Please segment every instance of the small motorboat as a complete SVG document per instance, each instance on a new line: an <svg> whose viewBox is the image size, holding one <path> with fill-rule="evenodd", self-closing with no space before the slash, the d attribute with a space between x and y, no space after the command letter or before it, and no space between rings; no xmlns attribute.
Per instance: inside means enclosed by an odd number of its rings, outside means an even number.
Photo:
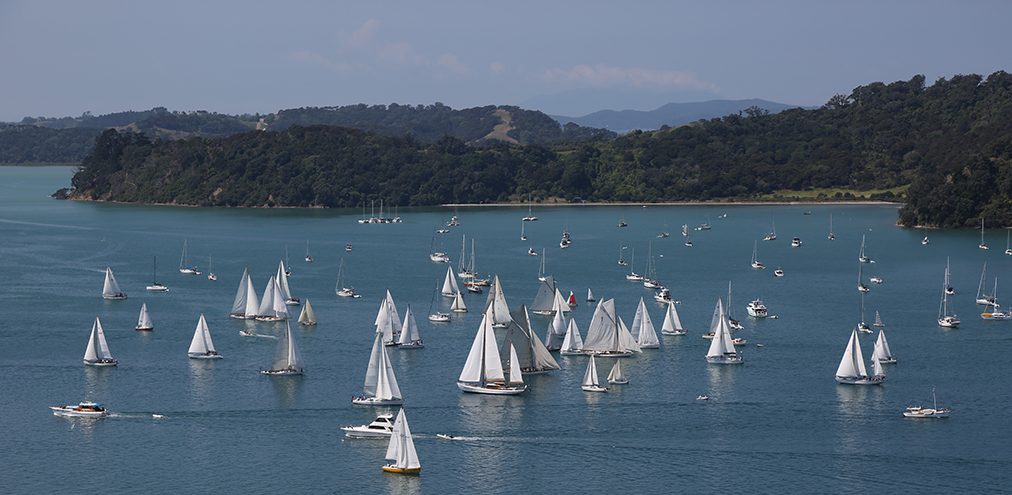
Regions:
<svg viewBox="0 0 1012 495"><path fill-rule="evenodd" d="M109 412L101 404L85 400L76 405L66 405L50 406L56 416L77 417L89 417L94 418L108 416Z"/></svg>
<svg viewBox="0 0 1012 495"><path fill-rule="evenodd" d="M737 337L732 339L732 344L736 346L743 346L747 344L746 340L739 337Z"/></svg>
<svg viewBox="0 0 1012 495"><path fill-rule="evenodd" d="M802 242L799 237L794 237L791 244L791 247L799 247L802 243Z"/></svg>
<svg viewBox="0 0 1012 495"><path fill-rule="evenodd" d="M871 283L880 284L884 281L883 280L881 277L874 276L870 278Z"/></svg>
<svg viewBox="0 0 1012 495"><path fill-rule="evenodd" d="M346 249L347 252L351 252L352 250L353 249L351 244L347 244L345 249Z"/></svg>
<svg viewBox="0 0 1012 495"><path fill-rule="evenodd" d="M393 432L394 415L390 414L380 414L374 421L367 425L341 427L346 433L346 437L359 438L389 438Z"/></svg>
<svg viewBox="0 0 1012 495"><path fill-rule="evenodd" d="M450 322L450 314L446 313L438 312L438 311L434 314L429 314L428 319L433 322Z"/></svg>
<svg viewBox="0 0 1012 495"><path fill-rule="evenodd" d="M530 247L528 251L528 254L531 256L537 256L537 252L532 248L534 247Z"/></svg>
<svg viewBox="0 0 1012 495"><path fill-rule="evenodd" d="M696 400L705 401L703 400L708 400L708 396L704 395L701 395L697 396Z"/></svg>
<svg viewBox="0 0 1012 495"><path fill-rule="evenodd" d="M784 276L784 274L783 270L778 268L778 269L774 271L774 275L779 278Z"/></svg>
<svg viewBox="0 0 1012 495"><path fill-rule="evenodd" d="M447 440L453 440L456 438L452 435L448 434L436 434L437 438Z"/></svg>
<svg viewBox="0 0 1012 495"><path fill-rule="evenodd" d="M933 408L925 408L919 405L907 407L903 415L910 418L947 418L951 409L947 408L937 408L937 401L933 389Z"/></svg>

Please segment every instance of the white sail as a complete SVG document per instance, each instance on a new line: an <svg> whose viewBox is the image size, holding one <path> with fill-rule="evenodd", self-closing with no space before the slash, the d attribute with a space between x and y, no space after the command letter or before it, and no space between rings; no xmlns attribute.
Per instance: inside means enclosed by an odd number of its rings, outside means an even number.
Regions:
<svg viewBox="0 0 1012 495"><path fill-rule="evenodd" d="M722 302L719 298L715 310L715 322L711 324L711 330L715 333L711 342L706 357L711 358L724 356L726 354L736 354L730 334L730 328L729 323L724 313Z"/></svg>
<svg viewBox="0 0 1012 495"><path fill-rule="evenodd" d="M571 319L567 328L566 334L560 349L561 353L574 353L583 350L583 341L576 323L575 319Z"/></svg>
<svg viewBox="0 0 1012 495"><path fill-rule="evenodd" d="M247 278L247 289L246 306L244 314L244 319L253 319L258 315L259 303L259 297L255 291L255 287L251 278Z"/></svg>
<svg viewBox="0 0 1012 495"><path fill-rule="evenodd" d="M500 359L504 361L510 358L506 350L511 346L515 346L521 369L530 372L539 372L562 369L561 368L538 337L532 332L526 306L522 305L511 313L512 320L503 339L502 348Z"/></svg>
<svg viewBox="0 0 1012 495"><path fill-rule="evenodd" d="M388 310L392 328L393 328L395 333L402 327L402 323L397 310L395 303L389 290L386 291L387 310Z"/></svg>
<svg viewBox="0 0 1012 495"><path fill-rule="evenodd" d="M572 311L572 308L568 304L566 298L556 286L555 293L555 300L553 304L553 310L557 311L567 312L567 313Z"/></svg>
<svg viewBox="0 0 1012 495"><path fill-rule="evenodd" d="M302 371L305 367L304 361L292 334L289 322L286 319L286 332L280 340L276 349L274 359L269 371Z"/></svg>
<svg viewBox="0 0 1012 495"><path fill-rule="evenodd" d="M873 377L884 377L884 371L881 362L876 359L872 359L872 369Z"/></svg>
<svg viewBox="0 0 1012 495"><path fill-rule="evenodd" d="M836 373L836 377L867 377L867 374L856 327L853 331Z"/></svg>
<svg viewBox="0 0 1012 495"><path fill-rule="evenodd" d="M403 327L402 327L399 338L398 343L404 345L419 341L421 341L416 321L409 305L408 304L404 320Z"/></svg>
<svg viewBox="0 0 1012 495"><path fill-rule="evenodd" d="M668 304L661 332L663 334L671 334L675 335L685 333L681 323L674 304Z"/></svg>
<svg viewBox="0 0 1012 495"><path fill-rule="evenodd" d="M276 277L279 286L281 298L285 301L292 299L283 260L281 259Z"/></svg>
<svg viewBox="0 0 1012 495"><path fill-rule="evenodd" d="M385 458L390 461L393 468L404 470L415 470L420 469L420 463L413 444L413 441L403 408L399 412L395 420L392 433Z"/></svg>
<svg viewBox="0 0 1012 495"><path fill-rule="evenodd" d="M306 299L306 303L303 308L300 315L298 320L301 324L306 325L316 325L318 322L314 312L310 304L308 299Z"/></svg>
<svg viewBox="0 0 1012 495"><path fill-rule="evenodd" d="M641 348L632 336L624 322L619 315L618 320L618 326L617 330L620 349L627 352L641 352Z"/></svg>
<svg viewBox="0 0 1012 495"><path fill-rule="evenodd" d="M641 298L634 317L633 326L630 332L633 337L641 348L659 347L659 340L642 297Z"/></svg>
<svg viewBox="0 0 1012 495"><path fill-rule="evenodd" d="M150 329L154 327L152 322L145 303L143 303L139 314L138 321L136 328L141 329Z"/></svg>
<svg viewBox="0 0 1012 495"><path fill-rule="evenodd" d="M473 342L467 359L458 380L462 382L483 384L491 382L504 382L505 378L499 358L497 345L491 322L486 314L482 320Z"/></svg>
<svg viewBox="0 0 1012 495"><path fill-rule="evenodd" d="M500 283L496 274L484 309L484 314L490 318L493 326L506 326L511 320L509 314L508 306Z"/></svg>
<svg viewBox="0 0 1012 495"><path fill-rule="evenodd" d="M274 297L273 302L273 309L278 318L288 318L289 316L287 305L284 297L281 292L280 286L278 284L277 279L274 280L275 284L273 294Z"/></svg>
<svg viewBox="0 0 1012 495"><path fill-rule="evenodd" d="M265 288L260 304L256 313L259 316L276 316L274 310L274 292L276 285L275 276L272 275Z"/></svg>
<svg viewBox="0 0 1012 495"><path fill-rule="evenodd" d="M562 343L566 337L567 327L562 312L556 312L551 323L548 325L545 342L546 348L551 351L558 350L562 347Z"/></svg>
<svg viewBox="0 0 1012 495"><path fill-rule="evenodd" d="M109 350L99 318L96 317L83 361L93 363L99 361L107 360L111 361L113 358Z"/></svg>
<svg viewBox="0 0 1012 495"><path fill-rule="evenodd" d="M109 299L119 299L127 297L121 291L110 267L107 267L103 290L103 297Z"/></svg>
<svg viewBox="0 0 1012 495"><path fill-rule="evenodd" d="M584 350L598 351L614 351L619 350L618 328L613 299L608 299L599 303L592 317L592 319L583 347Z"/></svg>
<svg viewBox="0 0 1012 495"><path fill-rule="evenodd" d="M628 381L624 374L621 368L622 359L617 359L607 378L608 382L623 382Z"/></svg>
<svg viewBox="0 0 1012 495"><path fill-rule="evenodd" d="M194 333L188 352L189 355L202 355L215 352L215 350L209 331L204 315L201 314Z"/></svg>
<svg viewBox="0 0 1012 495"><path fill-rule="evenodd" d="M588 365L582 384L584 386L599 386L599 382L596 365L595 357L591 355L589 360Z"/></svg>
<svg viewBox="0 0 1012 495"><path fill-rule="evenodd" d="M447 273L442 287L441 292L444 296L448 296L452 297L460 291L457 284L456 279L451 268L447 266Z"/></svg>
<svg viewBox="0 0 1012 495"><path fill-rule="evenodd" d="M398 400L402 398L385 346L383 345L382 334L377 333L368 366L364 387L364 395L381 400Z"/></svg>
<svg viewBox="0 0 1012 495"><path fill-rule="evenodd" d="M555 309L555 292L556 292L554 280L553 276L548 276L542 281L538 292L533 302L530 307L532 311L538 314L551 314Z"/></svg>
<svg viewBox="0 0 1012 495"><path fill-rule="evenodd" d="M514 345L510 344L510 356L509 365L510 372L509 385L521 385L524 383L521 370L518 356Z"/></svg>
<svg viewBox="0 0 1012 495"><path fill-rule="evenodd" d="M596 300L595 299L592 293L591 289L588 288L587 299L588 302L592 302Z"/></svg>
<svg viewBox="0 0 1012 495"><path fill-rule="evenodd" d="M245 317L248 304L247 303L247 299L249 292L248 288L250 283L248 269L248 267L245 267L235 298L232 308L230 312L230 316L237 317Z"/></svg>
<svg viewBox="0 0 1012 495"><path fill-rule="evenodd" d="M451 306L451 310L455 312L466 312L467 308L463 300L461 293L458 291L455 295L454 301Z"/></svg>
<svg viewBox="0 0 1012 495"><path fill-rule="evenodd" d="M387 298L381 301L381 305L375 321L377 333L382 334L384 343L390 343L395 342L398 333L402 325L391 296L387 290Z"/></svg>
<svg viewBox="0 0 1012 495"><path fill-rule="evenodd" d="M883 330L880 329L878 337L874 345L873 355L872 357L873 361L890 361L892 357L886 337Z"/></svg>

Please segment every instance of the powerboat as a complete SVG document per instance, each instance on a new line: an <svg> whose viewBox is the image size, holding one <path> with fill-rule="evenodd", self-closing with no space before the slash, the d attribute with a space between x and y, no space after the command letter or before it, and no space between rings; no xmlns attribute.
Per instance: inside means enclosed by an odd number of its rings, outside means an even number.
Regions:
<svg viewBox="0 0 1012 495"><path fill-rule="evenodd" d="M388 438L393 434L394 415L390 414L380 414L374 421L367 425L341 427L346 433L346 437L357 438Z"/></svg>
<svg viewBox="0 0 1012 495"><path fill-rule="evenodd" d="M802 243L802 242L799 237L794 237L791 244L791 247L799 247Z"/></svg>
<svg viewBox="0 0 1012 495"><path fill-rule="evenodd" d="M75 417L90 417L92 418L108 416L109 412L101 404L88 401L83 401L76 405L66 405L50 406L56 416Z"/></svg>
<svg viewBox="0 0 1012 495"><path fill-rule="evenodd" d="M784 276L784 273L782 269L779 268L774 271L774 276L779 278Z"/></svg>
<svg viewBox="0 0 1012 495"><path fill-rule="evenodd" d="M749 316L759 318L763 318L767 316L767 308L760 299L756 299L747 305L747 309Z"/></svg>

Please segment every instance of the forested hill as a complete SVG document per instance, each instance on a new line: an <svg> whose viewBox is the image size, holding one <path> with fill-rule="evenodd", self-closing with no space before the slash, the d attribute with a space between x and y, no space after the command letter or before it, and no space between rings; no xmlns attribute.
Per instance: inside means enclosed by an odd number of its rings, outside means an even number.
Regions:
<svg viewBox="0 0 1012 495"><path fill-rule="evenodd" d="M778 191L835 188L852 191L909 189L900 220L905 225L976 226L983 211L989 226L1012 225L1010 155L1012 151L1012 75L999 71L986 78L972 75L941 79L926 87L922 76L889 84L875 83L857 88L849 95L837 95L819 110L793 109L775 115L754 106L743 113L655 132L635 132L615 138L541 145L509 145L467 146L462 139L446 136L430 144L408 136L390 137L346 128L295 125L284 131L252 132L221 139L195 139L155 142L133 133L105 132L73 181L73 198L119 201L234 206L357 206L375 199L398 205L520 201L530 194L537 200L641 201L645 202L726 199L749 200ZM891 191L875 197L885 199L895 197Z"/></svg>

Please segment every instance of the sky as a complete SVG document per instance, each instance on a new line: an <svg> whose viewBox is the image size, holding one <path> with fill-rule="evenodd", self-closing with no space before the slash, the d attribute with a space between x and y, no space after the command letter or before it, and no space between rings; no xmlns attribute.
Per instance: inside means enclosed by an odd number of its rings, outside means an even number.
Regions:
<svg viewBox="0 0 1012 495"><path fill-rule="evenodd" d="M570 1L404 1L216 1L0 0L0 122L16 122L27 116L63 117L165 107L171 110L263 114L289 108L375 104L444 104L457 109L489 105L514 105L573 118L604 109L651 110L669 102L757 98L799 106L821 106L833 96L873 82L889 83L924 74L928 83L959 74L987 75L1000 70L1012 72L1012 1L864 1Z"/></svg>

